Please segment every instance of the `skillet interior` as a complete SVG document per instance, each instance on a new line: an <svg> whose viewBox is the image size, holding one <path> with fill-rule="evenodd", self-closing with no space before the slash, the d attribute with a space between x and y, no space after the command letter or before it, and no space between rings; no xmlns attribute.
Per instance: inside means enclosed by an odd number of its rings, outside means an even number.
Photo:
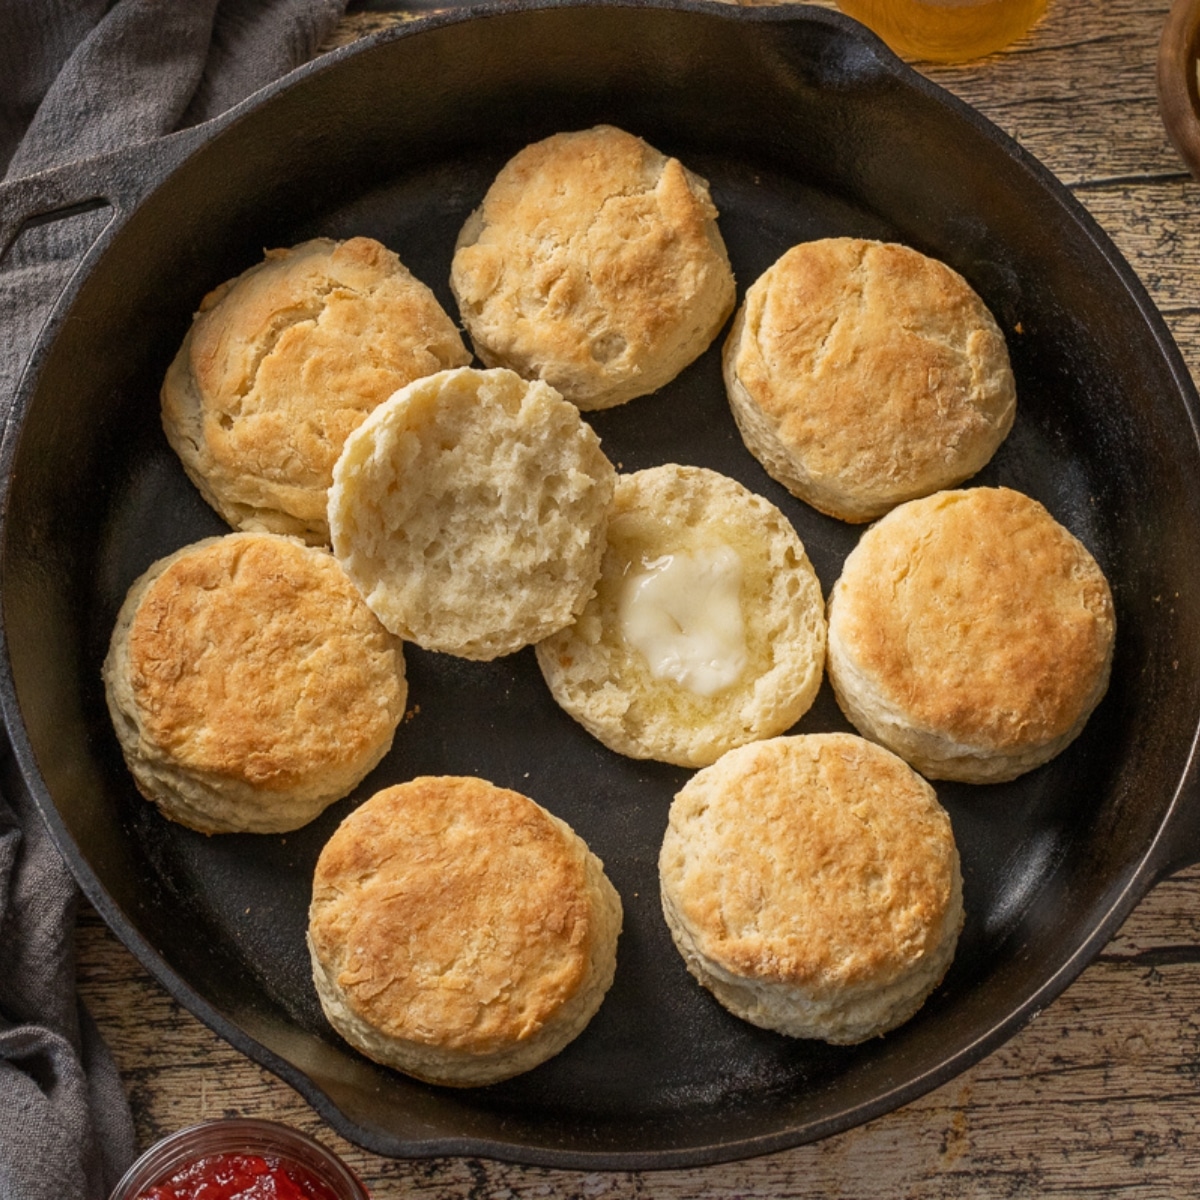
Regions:
<svg viewBox="0 0 1200 1200"><path fill-rule="evenodd" d="M436 20L348 54L244 111L153 192L112 240L59 322L5 445L11 480L3 533L4 624L11 669L6 712L26 775L86 890L117 932L189 1008L298 1087L343 1134L382 1154L478 1152L532 1162L632 1168L713 1161L814 1139L887 1110L968 1065L1068 982L1151 881L1146 857L1185 773L1198 708L1197 609L1191 547L1200 543L1192 388L1164 329L1128 269L1061 188L983 121L918 79L849 22L820 10L583 6L479 13L474 21ZM1016 429L976 483L1004 483L1036 496L1089 545L1113 580L1120 629L1112 689L1083 736L1057 761L1007 786L938 786L963 852L968 917L957 960L942 987L908 1026L857 1049L786 1040L732 1019L689 979L659 917L654 863L670 799L686 772L618 758L597 745L551 703L529 651L486 665L409 652L410 701L421 706L384 762L352 797L288 837L202 837L165 823L134 791L108 725L98 673L116 610L130 582L156 557L224 528L190 486L163 439L156 410L159 381L203 292L257 260L264 246L361 233L381 238L454 310L446 283L454 236L501 162L530 139L603 120L632 129L710 179L741 291L792 242L836 233L898 239L952 263L983 293L1009 338L1020 396ZM590 1028L558 1058L524 1077L477 1092L449 1092L410 1082L349 1052L322 1021L302 938L311 864L338 820L376 787L420 773L475 773L527 793L569 821L602 857L627 906L616 984ZM673 459L716 467L770 498L794 520L827 591L860 531L809 511L772 482L742 447L723 397L716 347L662 392L592 418L612 459L627 471ZM798 730L847 729L826 688Z"/></svg>

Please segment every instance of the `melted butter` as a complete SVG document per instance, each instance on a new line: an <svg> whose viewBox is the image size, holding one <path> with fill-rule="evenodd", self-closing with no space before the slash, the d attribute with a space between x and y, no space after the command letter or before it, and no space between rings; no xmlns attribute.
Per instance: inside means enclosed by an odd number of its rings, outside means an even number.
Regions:
<svg viewBox="0 0 1200 1200"><path fill-rule="evenodd" d="M740 601L742 562L735 550L723 544L694 551L669 554L648 562L624 578L616 605L620 631L626 642L642 654L654 679L671 681L700 696L709 697L738 681L747 663L744 621Z"/></svg>

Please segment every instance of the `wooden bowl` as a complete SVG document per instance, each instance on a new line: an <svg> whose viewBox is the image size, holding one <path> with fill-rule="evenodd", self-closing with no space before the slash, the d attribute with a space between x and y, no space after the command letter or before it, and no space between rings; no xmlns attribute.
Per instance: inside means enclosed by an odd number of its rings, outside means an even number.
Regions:
<svg viewBox="0 0 1200 1200"><path fill-rule="evenodd" d="M1200 180L1200 81L1198 77L1198 59L1200 55L1200 0L1175 0L1161 34L1157 63L1157 88L1160 114L1169 137L1194 176Z"/></svg>

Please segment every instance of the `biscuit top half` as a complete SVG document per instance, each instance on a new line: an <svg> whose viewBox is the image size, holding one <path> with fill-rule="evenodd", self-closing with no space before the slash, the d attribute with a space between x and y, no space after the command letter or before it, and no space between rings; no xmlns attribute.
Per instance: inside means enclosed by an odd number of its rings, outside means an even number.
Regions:
<svg viewBox="0 0 1200 1200"><path fill-rule="evenodd" d="M531 1037L586 983L596 924L587 889L587 849L570 829L525 796L470 777L421 777L378 793L347 817L322 851L315 872L309 934L313 950L329 969L353 1012L388 1037L477 1054L487 1054Z"/></svg>
<svg viewBox="0 0 1200 1200"><path fill-rule="evenodd" d="M902 245L851 238L831 238L799 244L788 251L749 288L739 321L740 339L729 346L732 370L814 485L842 493L862 511L852 519L864 520L915 494L955 483L982 468L1012 424L1017 396L1004 337L984 302L958 273L939 261Z"/></svg>
<svg viewBox="0 0 1200 1200"><path fill-rule="evenodd" d="M849 734L831 733L777 738L740 747L695 775L675 797L661 853L660 870L681 924L702 957L742 978L798 987L817 996L859 986L883 987L904 975L937 948L959 917L955 905L958 858L949 821L931 786L889 751Z"/></svg>
<svg viewBox="0 0 1200 1200"><path fill-rule="evenodd" d="M509 370L460 368L415 381L382 404L349 439L335 467L328 512L334 551L384 625L399 636L431 649L478 659L494 658L538 641L570 622L584 605L598 576L616 473L591 425L548 384L525 381Z"/></svg>
<svg viewBox="0 0 1200 1200"><path fill-rule="evenodd" d="M1036 500L1008 488L972 488L944 492L900 506L868 530L847 559L830 597L830 632L859 675L870 678L882 705L903 710L913 726L935 729L962 743L997 747L1049 741L1066 733L1093 705L1107 683L1115 632L1113 601L1106 578L1090 552Z"/></svg>
<svg viewBox="0 0 1200 1200"><path fill-rule="evenodd" d="M373 616L332 555L272 534L232 534L200 542L176 554L145 588L131 593L137 604L128 632L129 684L146 737L190 770L243 781L266 791L286 791L341 763L355 762L369 748L392 735L406 696L402 649Z"/></svg>
<svg viewBox="0 0 1200 1200"><path fill-rule="evenodd" d="M224 471L254 475L297 488L317 489L313 515L323 518L324 490L346 437L375 406L408 381L470 360L456 328L425 285L413 277L393 252L371 238L357 237L341 242L318 238L291 249L267 251L265 261L205 296L192 330L188 362L204 415L203 434L209 454Z"/></svg>
<svg viewBox="0 0 1200 1200"><path fill-rule="evenodd" d="M507 163L461 232L452 267L451 284L478 354L486 363L538 375L583 409L606 407L659 387L708 344L734 306L734 281L706 182L633 135L607 125L554 136L526 147Z"/></svg>

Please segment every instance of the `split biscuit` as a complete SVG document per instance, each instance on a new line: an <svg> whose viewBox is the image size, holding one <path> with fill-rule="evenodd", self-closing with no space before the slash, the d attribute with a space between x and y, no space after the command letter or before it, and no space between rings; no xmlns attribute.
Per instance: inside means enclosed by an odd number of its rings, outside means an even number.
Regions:
<svg viewBox="0 0 1200 1200"><path fill-rule="evenodd" d="M478 660L490 660L542 639L571 622L586 603L599 572L616 473L579 411L544 382L526 382L509 370L461 368L413 382L382 405L347 439L330 491L329 518L334 552L384 625L399 636L429 649Z"/></svg>
<svg viewBox="0 0 1200 1200"><path fill-rule="evenodd" d="M841 708L860 733L892 749L929 778L982 783L1009 780L1053 758L1078 735L1108 687L1115 635L1113 600L1103 572L1089 551L1034 499L1005 487L950 490L902 505L866 531L846 560L829 598L829 676Z"/></svg>
<svg viewBox="0 0 1200 1200"><path fill-rule="evenodd" d="M810 708L823 678L826 630L821 587L796 531L777 508L739 483L710 469L669 464L618 477L602 570L594 595L573 625L539 643L535 654L557 703L605 745L622 754L688 766L707 765L733 746L782 733Z"/></svg>
<svg viewBox="0 0 1200 1200"><path fill-rule="evenodd" d="M317 545L327 545L326 496L333 467L346 437L373 408L410 380L471 361L457 330L428 287L412 276L395 254L373 239L358 236L342 242L319 237L290 249L270 250L261 262L207 295L166 375L161 392L162 421L167 438L206 501L235 529L291 534Z"/></svg>
<svg viewBox="0 0 1200 1200"><path fill-rule="evenodd" d="M568 825L523 795L471 777L421 777L377 793L347 817L323 849L315 871L307 934L315 986L328 1021L343 1038L371 1059L428 1082L461 1087L485 1085L525 1072L555 1055L580 1034L597 1011L613 979L623 907L600 862Z"/></svg>
<svg viewBox="0 0 1200 1200"><path fill-rule="evenodd" d="M794 1037L851 1045L884 1033L909 1019L939 984L953 959L963 921L961 868L950 822L931 786L894 754L849 733L827 733L773 739L739 748L696 774L673 800L659 861L663 915L690 973L730 1011L750 1023Z"/></svg>
<svg viewBox="0 0 1200 1200"><path fill-rule="evenodd" d="M1017 399L1005 340L987 306L962 277L946 265L905 246L853 238L832 238L799 244L788 251L749 288L724 347L724 376L731 409L746 445L775 479L817 510L848 522L868 522L901 502L953 486L979 471L991 458L1012 427Z"/></svg>
<svg viewBox="0 0 1200 1200"><path fill-rule="evenodd" d="M459 234L449 281L477 355L486 365L508 367L525 377L545 380L583 410L605 409L661 388L710 346L736 303L734 279L707 182L630 133L605 125L556 135L528 146L507 163Z"/></svg>
<svg viewBox="0 0 1200 1200"><path fill-rule="evenodd" d="M389 750L407 695L401 644L382 628L330 553L276 534L233 533L191 544L153 564L132 586L120 611L102 670L109 710L126 761L140 791L170 819L203 833L289 831L305 824L355 787Z"/></svg>

